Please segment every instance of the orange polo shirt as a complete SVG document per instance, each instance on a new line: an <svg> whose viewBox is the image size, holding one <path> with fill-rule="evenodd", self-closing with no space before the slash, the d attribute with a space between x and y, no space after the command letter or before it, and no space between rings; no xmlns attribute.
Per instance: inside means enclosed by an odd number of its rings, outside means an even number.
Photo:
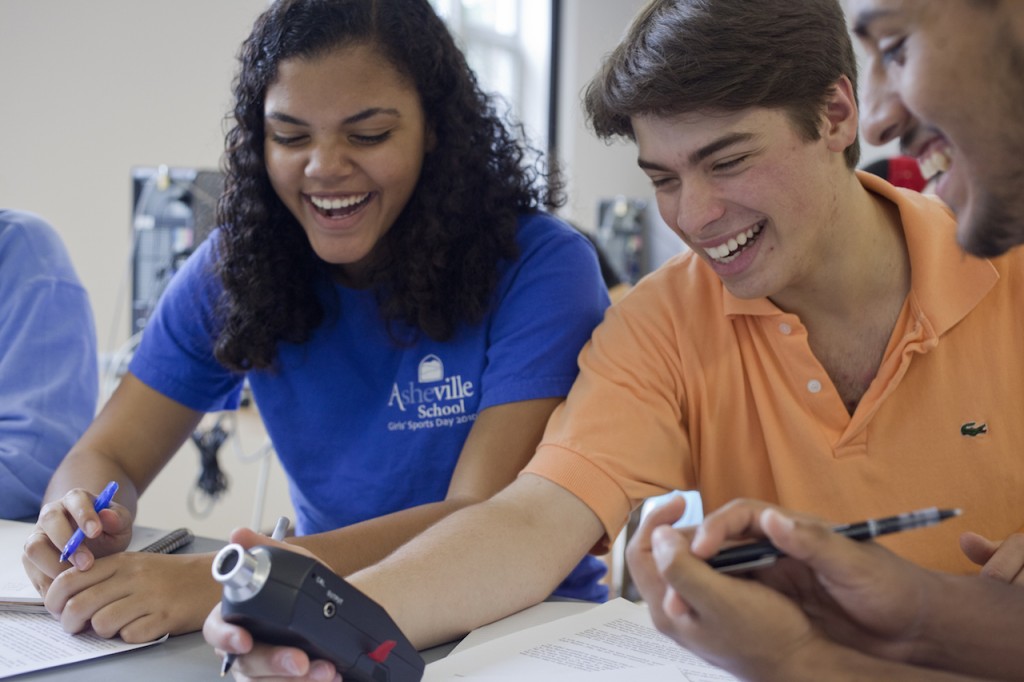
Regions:
<svg viewBox="0 0 1024 682"><path fill-rule="evenodd" d="M631 509L648 497L677 489L699 489L708 512L739 496L761 499L842 523L934 506L962 508L964 515L934 527L895 534L879 540L902 555L925 566L953 572L977 571L958 549L957 537L968 529L999 540L1024 525L1024 248L990 261L965 256L955 242L953 217L941 203L859 172L862 185L899 206L911 262L911 288L877 374L852 417L809 345L802 321L765 299L741 300L728 293L712 270L692 253L680 255L640 282L626 298L612 308L580 355L580 374L565 403L553 415L537 453L525 471L545 477L580 497L601 519L609 539L617 536Z"/></svg>

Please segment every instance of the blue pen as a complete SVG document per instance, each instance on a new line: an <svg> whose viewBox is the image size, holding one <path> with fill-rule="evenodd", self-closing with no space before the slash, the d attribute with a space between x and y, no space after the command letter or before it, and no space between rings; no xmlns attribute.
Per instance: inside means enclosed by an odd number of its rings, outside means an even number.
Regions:
<svg viewBox="0 0 1024 682"><path fill-rule="evenodd" d="M108 507L112 499L118 488L117 481L111 481L104 489L94 501L94 510L97 512ZM61 562L67 561L70 556L74 554L85 537L83 530L79 527L74 533L65 546L60 557Z"/></svg>

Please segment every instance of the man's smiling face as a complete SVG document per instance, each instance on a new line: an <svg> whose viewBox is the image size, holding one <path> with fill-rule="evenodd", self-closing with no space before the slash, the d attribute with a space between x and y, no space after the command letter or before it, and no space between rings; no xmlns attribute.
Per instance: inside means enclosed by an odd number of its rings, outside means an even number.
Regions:
<svg viewBox="0 0 1024 682"><path fill-rule="evenodd" d="M864 137L873 144L882 144L899 137L903 152L919 159L925 176L936 178L935 192L958 213L958 237L965 250L978 255L995 256L1024 241L1024 80L1024 3L1005 0L848 0L847 7L851 28L867 54L862 77L862 116Z"/></svg>

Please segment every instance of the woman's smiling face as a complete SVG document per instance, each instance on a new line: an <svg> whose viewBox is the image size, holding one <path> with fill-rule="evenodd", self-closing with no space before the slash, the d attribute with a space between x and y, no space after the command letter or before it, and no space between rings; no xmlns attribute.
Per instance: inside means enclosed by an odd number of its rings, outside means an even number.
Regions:
<svg viewBox="0 0 1024 682"><path fill-rule="evenodd" d="M357 285L364 281L367 267L372 264L376 247L406 206L418 182L429 136L419 95L414 86L370 45L345 46L313 58L290 58L280 63L275 81L268 88L264 104L266 169L275 192L301 225L316 255L336 268L338 279Z"/></svg>

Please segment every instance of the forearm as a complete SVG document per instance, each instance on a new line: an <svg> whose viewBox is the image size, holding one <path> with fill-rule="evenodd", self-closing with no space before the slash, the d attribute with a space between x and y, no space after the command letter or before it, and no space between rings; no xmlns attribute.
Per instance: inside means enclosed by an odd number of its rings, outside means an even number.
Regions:
<svg viewBox="0 0 1024 682"><path fill-rule="evenodd" d="M305 547L318 556L340 575L348 575L381 561L396 549L421 533L438 521L474 502L468 499L448 499L440 502L418 506L328 532L289 539L290 543Z"/></svg>
<svg viewBox="0 0 1024 682"><path fill-rule="evenodd" d="M97 494L111 479L120 484L116 501L136 514L137 499L186 440L198 424L202 415L151 389L129 373L123 377L119 386L101 412L71 450L56 471L47 489L46 501L57 499L72 488L83 488Z"/></svg>
<svg viewBox="0 0 1024 682"><path fill-rule="evenodd" d="M138 493L130 476L114 459L103 456L79 445L72 450L57 469L51 479L44 496L44 503L59 499L71 489L82 488L96 495L111 481L117 481L119 486L116 498L118 503L129 509L134 516L137 509Z"/></svg>
<svg viewBox="0 0 1024 682"><path fill-rule="evenodd" d="M526 475L494 498L460 511L432 527L380 563L351 576L352 582L384 607L418 648L447 641L544 599L600 537L603 530L596 516L576 497L552 483Z"/></svg>
<svg viewBox="0 0 1024 682"><path fill-rule="evenodd" d="M1024 645L1020 636L1024 625L1024 588L986 577L942 575L936 583L936 591L928 601L929 611L922 617L922 628L913 662L924 665L1007 680L1024 680Z"/></svg>

